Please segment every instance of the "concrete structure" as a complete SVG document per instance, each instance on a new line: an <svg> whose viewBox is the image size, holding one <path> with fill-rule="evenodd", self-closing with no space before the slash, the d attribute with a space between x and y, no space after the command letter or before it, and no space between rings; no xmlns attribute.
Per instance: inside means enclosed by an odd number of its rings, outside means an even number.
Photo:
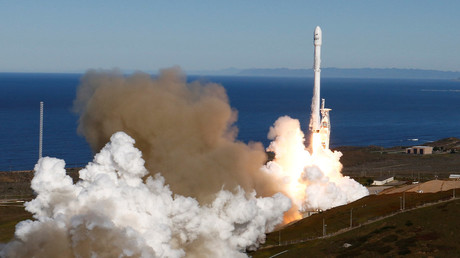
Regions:
<svg viewBox="0 0 460 258"><path fill-rule="evenodd" d="M450 174L449 176L449 180L450 179L460 180L460 174Z"/></svg>
<svg viewBox="0 0 460 258"><path fill-rule="evenodd" d="M382 186L378 185L380 186L372 186L366 187L368 190L370 195L376 195L378 194L384 190L395 187L393 186Z"/></svg>
<svg viewBox="0 0 460 258"><path fill-rule="evenodd" d="M380 177L374 180L375 181L371 184L374 185L379 185L377 186L383 185L390 182L394 181L394 176L382 176L384 177Z"/></svg>
<svg viewBox="0 0 460 258"><path fill-rule="evenodd" d="M414 147L406 148L406 153L409 154L419 154L421 155L432 154L433 150L433 147L427 146L412 146Z"/></svg>
<svg viewBox="0 0 460 258"><path fill-rule="evenodd" d="M413 185L406 185L399 187L392 188L382 191L381 194L393 194L406 192L427 193L433 193L442 191L446 191L460 188L460 180L432 180L430 181Z"/></svg>

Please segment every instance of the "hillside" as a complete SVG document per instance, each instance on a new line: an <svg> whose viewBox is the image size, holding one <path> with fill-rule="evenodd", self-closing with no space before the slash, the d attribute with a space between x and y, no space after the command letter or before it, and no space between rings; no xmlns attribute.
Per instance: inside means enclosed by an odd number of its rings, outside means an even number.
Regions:
<svg viewBox="0 0 460 258"><path fill-rule="evenodd" d="M371 195L344 206L340 206L308 217L267 235L267 239L262 249L250 254L254 257L267 257L288 250L279 257L330 256L360 256L367 257L371 255L388 256L408 254L412 256L427 256L432 255L446 257L460 255L453 235L460 230L457 217L460 211L460 203L458 199L422 208L409 210L422 205L452 198L453 191L430 193L405 192L404 196L406 212L400 212L403 193L397 192L383 195ZM460 140L456 138L448 138L427 144L440 149L435 154L422 156L407 155L403 152L404 146L385 149L377 146L361 147L344 147L338 148L344 155L341 160L344 165L343 174L366 178L390 173L402 178L420 177L424 181L436 177L447 177L449 173L460 172L460 156L458 152L451 153L452 148L458 150ZM14 227L18 222L31 217L21 204L7 199L17 198L28 200L34 196L29 184L34 173L28 171L19 171L15 172L0 172L0 243L10 240L14 233ZM339 232L341 234L321 239L323 235L323 218L326 225L326 234ZM72 168L66 171L77 181L78 169ZM353 230L349 231L351 213ZM343 247L346 243L352 245L347 248ZM460 189L457 189L457 196L460 196ZM438 218L443 218L441 223L437 222ZM286 244L294 241L298 244Z"/></svg>
<svg viewBox="0 0 460 258"><path fill-rule="evenodd" d="M284 252L276 257L344 257L397 256L408 255L412 257L428 256L445 257L459 257L460 249L456 235L460 230L460 223L458 223L458 215L460 211L460 199L455 199L416 209L412 209L416 203L420 204L438 198L448 198L449 192L433 194L427 194L409 195L407 211L399 213L399 195L387 196L370 196L345 206L338 207L302 220L283 229L272 233L267 236L267 244L273 247L263 248L249 254L253 257L267 257ZM280 238L283 245L287 241L295 242L306 238L307 235L322 236L322 221L324 217L327 231L335 232L342 229L343 233L324 238L317 238L300 243L277 246ZM379 217L386 213L391 213L391 209L396 213L392 216L364 225L366 220L374 216ZM349 227L350 212L353 207L353 229L346 231L342 228Z"/></svg>

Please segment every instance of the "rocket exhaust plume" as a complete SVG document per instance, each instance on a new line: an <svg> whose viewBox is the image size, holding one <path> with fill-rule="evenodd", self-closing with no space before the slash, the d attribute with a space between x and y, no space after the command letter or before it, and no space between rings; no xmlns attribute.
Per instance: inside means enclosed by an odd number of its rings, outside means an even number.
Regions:
<svg viewBox="0 0 460 258"><path fill-rule="evenodd" d="M299 121L286 116L279 118L269 132L269 138L273 140L267 150L275 152L275 159L267 163L263 168L267 174L275 175L284 186L284 190L294 203L289 215L285 217L285 223L302 217L302 212L328 209L339 205L343 205L368 195L368 190L360 184L346 176L345 177L340 173L342 166L339 160L342 154L336 151L332 152L329 148L330 130L329 109L324 106L324 98L320 109L320 59L322 40L322 32L319 26L314 30L314 87L311 108L311 117L309 125L311 141L310 139L309 152L304 144L304 135L301 130Z"/></svg>
<svg viewBox="0 0 460 258"><path fill-rule="evenodd" d="M288 222L302 217L302 212L308 211L325 210L336 206L343 205L361 198L368 195L368 190L363 186L347 176L343 176L340 172L342 168L340 161L341 153L320 147L315 148L314 152L309 152L304 144L304 135L300 127L300 122L287 116L278 119L270 129L269 138L273 139L268 149L276 154L275 159L267 163L263 168L267 173L277 177L284 186L284 190L293 202L297 213L291 214L284 222Z"/></svg>
<svg viewBox="0 0 460 258"><path fill-rule="evenodd" d="M222 189L231 190L238 186L249 192L255 190L259 196L271 196L278 192L288 194L297 205L285 216L298 218L298 209L311 206L308 198L301 194L293 197L291 185L299 183L305 186L307 181L304 177L304 165L297 165L295 173L299 175L281 175L264 166L266 156L260 143L246 144L236 141L236 128L232 125L236 120L236 111L231 109L224 88L218 84L194 82L188 84L179 68L164 69L156 79L152 79L148 74L138 73L128 77L116 72L90 71L83 77L75 103L76 110L80 113L79 131L85 136L95 152L99 150L112 134L118 131L124 131L136 140L136 147L141 150L146 161L146 167L152 175L160 171L174 193L196 198L202 204L211 202L215 193ZM269 134L269 138L276 142L287 136L279 136L293 130L278 124L289 123L286 119L280 119ZM269 149L276 152L277 157L274 162L280 162L280 151L294 151L293 146L274 147L279 143L273 143ZM303 135L296 138L299 142L290 141L296 146L303 146ZM300 154L301 159L291 161L299 164L306 162L305 154ZM303 152L304 147L297 153L288 160ZM325 203L322 208L328 207Z"/></svg>

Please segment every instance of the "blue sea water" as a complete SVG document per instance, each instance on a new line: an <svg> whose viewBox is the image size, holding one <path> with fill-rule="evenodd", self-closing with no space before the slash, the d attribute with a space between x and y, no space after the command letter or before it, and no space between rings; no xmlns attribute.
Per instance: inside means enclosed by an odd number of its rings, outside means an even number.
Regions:
<svg viewBox="0 0 460 258"><path fill-rule="evenodd" d="M460 137L460 82L444 80L360 79L321 78L321 97L326 99L326 106L331 108L331 148L346 145L362 146L369 145L377 145L386 147L404 145L414 145L447 137ZM92 153L84 138L76 133L78 117L71 112L72 105L81 74L10 74L2 73L0 77L0 171L32 169L38 158L39 110L39 102L44 100L45 106L43 155L65 159L68 167L84 165L92 159ZM268 147L269 141L266 137L270 126L281 116L287 115L300 120L303 131L307 131L313 83L313 78L298 78L189 76L188 80L196 80L220 83L226 88L232 107L238 110L239 117L237 123L239 130L238 139L245 142L258 141Z"/></svg>

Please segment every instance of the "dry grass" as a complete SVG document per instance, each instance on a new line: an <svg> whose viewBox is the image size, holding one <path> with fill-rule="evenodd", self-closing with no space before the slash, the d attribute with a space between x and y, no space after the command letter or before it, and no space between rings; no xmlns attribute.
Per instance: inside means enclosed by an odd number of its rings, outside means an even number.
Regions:
<svg viewBox="0 0 460 258"><path fill-rule="evenodd" d="M15 225L19 222L31 218L31 214L26 211L22 205L0 205L0 243L9 241L13 238L15 229Z"/></svg>
<svg viewBox="0 0 460 258"><path fill-rule="evenodd" d="M423 256L435 255L439 257L458 257L460 253L460 247L455 234L460 232L460 223L458 223L458 215L460 211L460 198L456 200L405 212L387 218L326 239L319 239L286 246L279 246L260 250L249 255L256 257L268 257L283 251L289 250L278 257L344 257L357 256L361 257L380 256L398 256L402 255ZM319 214L312 216L281 230L281 241L290 239L297 240L301 234L308 234L318 236L322 234L322 221L324 217L329 232L349 226L350 210L353 206L354 226L363 223L367 220L395 212L399 209L399 195L388 195L384 196L370 196L348 205L335 208ZM407 200L406 209L440 199L450 198L451 191L432 194L406 194ZM267 236L267 244L278 244L279 232L273 232ZM344 243L352 244L352 247L345 248Z"/></svg>

